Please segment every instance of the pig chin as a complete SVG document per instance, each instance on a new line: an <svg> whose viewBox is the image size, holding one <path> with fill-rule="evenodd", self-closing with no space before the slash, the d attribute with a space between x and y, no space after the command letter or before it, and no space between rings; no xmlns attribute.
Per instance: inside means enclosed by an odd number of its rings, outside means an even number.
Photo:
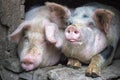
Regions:
<svg viewBox="0 0 120 80"><path fill-rule="evenodd" d="M73 40L67 40L68 43L73 45L77 45L81 46L85 43L83 41Z"/></svg>

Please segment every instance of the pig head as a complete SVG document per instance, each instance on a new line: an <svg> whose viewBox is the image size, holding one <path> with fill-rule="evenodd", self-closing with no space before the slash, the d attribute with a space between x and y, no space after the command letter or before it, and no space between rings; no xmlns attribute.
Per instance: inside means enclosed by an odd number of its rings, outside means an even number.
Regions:
<svg viewBox="0 0 120 80"><path fill-rule="evenodd" d="M107 47L105 46L112 45L116 50L116 46L118 42L119 38L119 19L114 21L114 20L118 14L117 15L110 10L108 9L100 8L88 6L84 6L86 7L81 7L77 8L70 18L68 20L68 24L71 24L66 28L65 32L66 42L67 46L68 44L71 45L71 52L72 56L75 55L76 57L80 54L82 54L79 56L84 56L84 58L78 58L84 60L86 57L86 61L85 62L89 61L91 58L93 56L99 53L104 49ZM70 51L69 49L67 54L67 51L65 54L67 55ZM77 48L79 49L75 49L75 53L74 51L74 48ZM113 32L117 32L113 34L112 31L113 29ZM114 26L112 25L116 23L116 25ZM73 48L73 52L72 50ZM77 54L78 52L79 54ZM78 47L79 45L79 48Z"/></svg>
<svg viewBox="0 0 120 80"><path fill-rule="evenodd" d="M41 26L44 26L42 22L41 24L41 21L38 21L38 23L36 18L35 21L25 21L9 36L13 39L18 43L18 54L20 59L21 65L26 71L32 70L38 67L39 65L39 67L43 67L53 65L57 63L59 61L60 57L60 52L53 46L46 42L44 32L44 27Z"/></svg>
<svg viewBox="0 0 120 80"><path fill-rule="evenodd" d="M67 8L55 3L51 3L47 2L45 6L38 7L31 10L26 13L25 19L12 34L9 35L9 37L10 39L15 41L18 45L18 53L20 60L22 68L28 71L32 70L38 67L44 67L54 65L59 61L61 56L61 52L51 44L47 41L50 41L52 43L56 43L56 39L52 36L54 36L54 33L64 20L62 22L63 17L67 16L65 14L65 13L68 9Z"/></svg>

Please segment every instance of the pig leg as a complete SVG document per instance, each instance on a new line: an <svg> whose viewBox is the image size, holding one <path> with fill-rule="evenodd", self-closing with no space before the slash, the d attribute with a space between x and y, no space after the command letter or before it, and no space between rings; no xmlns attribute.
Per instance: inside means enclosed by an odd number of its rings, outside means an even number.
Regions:
<svg viewBox="0 0 120 80"><path fill-rule="evenodd" d="M108 46L108 47L104 49L101 53L96 55L92 57L91 61L86 71L86 76L97 77L99 77L101 74L101 68L104 68L102 67L111 63L111 62L112 58L111 58L112 54L111 56L113 49L113 47L112 46ZM110 58L111 60L109 61L108 61Z"/></svg>
<svg viewBox="0 0 120 80"><path fill-rule="evenodd" d="M69 58L68 61L67 65L69 66L80 67L81 67L81 64L79 60L71 58Z"/></svg>
<svg viewBox="0 0 120 80"><path fill-rule="evenodd" d="M101 68L103 61L104 63L102 56L98 54L96 55L92 58L91 62L88 67L85 73L86 75L87 76L96 77L100 76Z"/></svg>

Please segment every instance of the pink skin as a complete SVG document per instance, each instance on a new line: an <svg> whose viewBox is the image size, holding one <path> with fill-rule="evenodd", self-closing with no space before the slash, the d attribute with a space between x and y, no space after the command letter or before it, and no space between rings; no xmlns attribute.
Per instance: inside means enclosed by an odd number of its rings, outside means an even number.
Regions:
<svg viewBox="0 0 120 80"><path fill-rule="evenodd" d="M70 14L69 9L61 5L54 3L47 2L46 4L45 2L45 6L37 7L33 9L32 9L26 13L25 19L12 34L9 35L9 38L17 43L18 43L18 52L21 63L22 68L28 71L32 70L38 67L43 67L55 65L59 61L61 52L51 44L49 44L49 42L54 44L58 47L63 43L62 39L59 39L57 42L56 39L54 36L56 36L57 28L61 27L62 25L64 28L64 23L65 23L63 18L68 18L68 17ZM41 44L41 42L44 42L44 44ZM63 33L63 31L59 32L62 33Z"/></svg>
<svg viewBox="0 0 120 80"><path fill-rule="evenodd" d="M25 48L19 53L20 57L20 59L21 65L24 70L28 71L32 70L36 68L40 65L41 65L42 60L45 55L42 54L44 53L42 49L46 48L43 46L47 45L45 43L45 41L43 41L41 42L41 40L39 40L40 43L36 42L37 43L33 42L32 44L25 45L26 43L30 43L32 41L28 40L27 41L25 42L23 41L25 43L22 45L24 45L23 48L24 47L28 47L26 46L30 45L27 49L27 50L26 52ZM33 45L35 46L31 47L31 51L30 49L29 51L30 47L31 46ZM20 47L21 45L19 45L19 49ZM27 42L28 41L31 41L29 42ZM41 45L38 45L39 44Z"/></svg>
<svg viewBox="0 0 120 80"><path fill-rule="evenodd" d="M31 56L28 56L24 57L24 58L21 62L21 64L22 68L26 70L27 71L33 70L35 67L35 60L30 57Z"/></svg>
<svg viewBox="0 0 120 80"><path fill-rule="evenodd" d="M80 37L80 31L75 28L75 27L71 25L69 26L68 27L65 31L65 36L68 41L72 42L76 42Z"/></svg>
<svg viewBox="0 0 120 80"><path fill-rule="evenodd" d="M63 43L63 47L62 50L67 57L70 57L80 60L81 62L88 63L92 57L93 56L100 52L101 51L106 47L106 38L102 32L98 29L90 26L93 26L91 25L87 25L90 23L88 22L85 23L81 21L79 24L73 24L68 26L65 30L65 36L66 40L64 45ZM97 47L98 45L99 42L99 47Z"/></svg>

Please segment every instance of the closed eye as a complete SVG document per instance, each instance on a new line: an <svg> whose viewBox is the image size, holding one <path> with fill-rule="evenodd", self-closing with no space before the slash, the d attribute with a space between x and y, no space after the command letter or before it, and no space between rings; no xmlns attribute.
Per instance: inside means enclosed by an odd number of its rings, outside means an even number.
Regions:
<svg viewBox="0 0 120 80"><path fill-rule="evenodd" d="M77 13L73 13L72 16L73 17L77 15Z"/></svg>
<svg viewBox="0 0 120 80"><path fill-rule="evenodd" d="M29 40L27 36L24 36L24 40L25 42L29 42Z"/></svg>
<svg viewBox="0 0 120 80"><path fill-rule="evenodd" d="M87 26L91 28L93 28L95 26L93 22L88 22Z"/></svg>
<svg viewBox="0 0 120 80"><path fill-rule="evenodd" d="M72 22L71 21L67 21L66 24L67 26L72 24Z"/></svg>
<svg viewBox="0 0 120 80"><path fill-rule="evenodd" d="M87 18L89 16L85 14L84 13L83 18Z"/></svg>

